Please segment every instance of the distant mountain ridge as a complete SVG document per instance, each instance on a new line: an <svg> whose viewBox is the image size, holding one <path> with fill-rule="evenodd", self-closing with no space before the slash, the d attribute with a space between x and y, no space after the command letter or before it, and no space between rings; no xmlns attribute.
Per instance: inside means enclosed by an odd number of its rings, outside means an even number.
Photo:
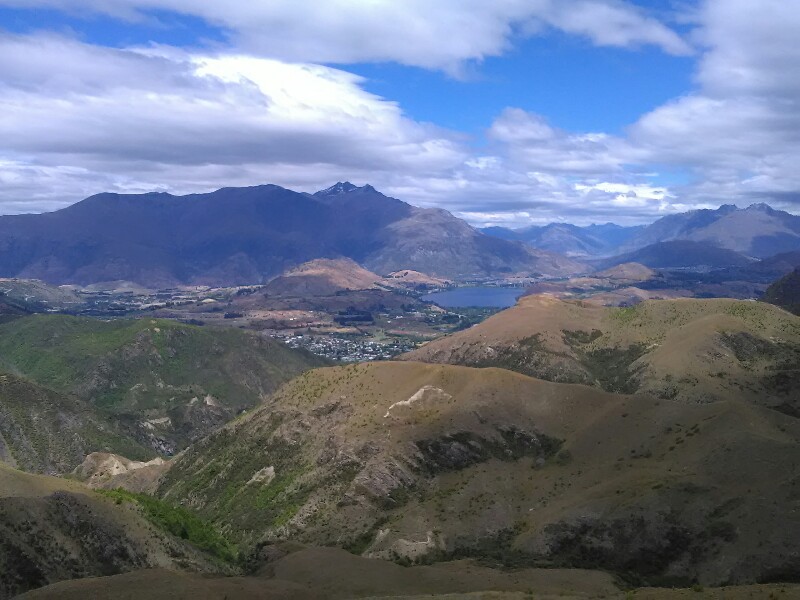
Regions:
<svg viewBox="0 0 800 600"><path fill-rule="evenodd" d="M647 247L667 242L691 242L700 243L758 258L767 258L777 254L800 251L800 216L773 209L766 204L760 203L741 209L733 205L724 205L716 209L703 209L665 216L646 226L624 227L611 223L581 227L565 223L554 223L544 226L533 226L520 229L489 227L480 231L502 239L520 241L541 249L576 257L604 257L629 254ZM691 255L681 262L691 261Z"/></svg>
<svg viewBox="0 0 800 600"><path fill-rule="evenodd" d="M634 261L653 267L662 265L639 258L636 252L660 244L672 244L669 251L686 250L687 254L667 266L710 264L717 266L741 265L741 259L705 262L691 248L716 248L756 259L800 251L800 217L757 203L743 210L730 205L666 216L647 226L625 227L611 223L581 227L561 222L515 230L497 227L478 230L443 209L416 207L383 194L371 186L340 182L315 194L300 193L273 185L221 189L210 193L179 196L163 193L129 195L102 193L50 214L0 216L0 277L17 277L55 283L92 284L127 280L153 288L181 285L228 285L264 283L298 265L316 259L349 259L379 275L410 269L433 277L462 280L519 275L569 276L588 269L575 259L618 257L618 263Z"/></svg>
<svg viewBox="0 0 800 600"><path fill-rule="evenodd" d="M157 288L181 284L227 285L264 282L296 265L318 258L348 258L381 275L408 268L435 276L451 278L485 277L505 273L541 272L557 275L578 271L583 265L527 246L486 236L445 210L418 208L382 194L369 185L358 187L347 181L314 194L299 193L273 185L221 189L211 193L179 196L163 193L128 195L103 193L51 214L0 216L0 277L36 278L52 283L91 283L126 280Z"/></svg>
<svg viewBox="0 0 800 600"><path fill-rule="evenodd" d="M743 267L753 264L756 260L735 251L717 246L708 242L702 242L683 240L674 240L656 243L613 257L599 261L596 266L603 269L627 263L636 262L651 268L688 268L705 266L710 268Z"/></svg>
<svg viewBox="0 0 800 600"><path fill-rule="evenodd" d="M740 210L734 205L724 205L715 210L696 210L664 217L640 231L621 247L621 251L629 251L660 242L682 240L707 243L755 257L763 258L786 252L800 250L800 217L783 211L776 210L761 202Z"/></svg>
<svg viewBox="0 0 800 600"><path fill-rule="evenodd" d="M520 229L510 229L502 227L490 227L480 230L488 235L508 240L520 241L541 249L576 257L601 256L613 253L614 250L637 234L644 226L625 227L611 223L598 224L582 227L566 223L553 223L543 226L532 226Z"/></svg>

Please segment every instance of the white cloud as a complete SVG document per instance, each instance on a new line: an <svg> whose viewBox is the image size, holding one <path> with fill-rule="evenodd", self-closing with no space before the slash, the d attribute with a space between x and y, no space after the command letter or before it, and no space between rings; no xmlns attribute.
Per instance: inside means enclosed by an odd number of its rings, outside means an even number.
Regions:
<svg viewBox="0 0 800 600"><path fill-rule="evenodd" d="M330 162L362 168L377 168L385 165L442 168L460 157L453 143L438 132L405 118L397 105L362 90L358 76L331 68L233 55L207 56L152 49L143 51L100 48L57 37L0 37L0 54L17 58L0 64L0 102L7 118L0 122L0 145L13 152L37 154L83 154L103 161L116 159L188 164L288 161L295 163ZM45 56L59 63L59 70L42 68Z"/></svg>
<svg viewBox="0 0 800 600"><path fill-rule="evenodd" d="M598 159L591 153L611 143L602 135L574 136L552 128L534 115L515 110L506 111L493 126L497 153L473 156L458 135L407 119L397 104L364 91L362 78L341 70L304 63L291 63L236 54L198 54L167 47L120 49L101 48L54 35L0 36L0 54L16 58L0 64L0 109L8 118L0 121L0 173L0 199L6 212L49 210L100 191L135 192L157 190L185 193L232 185L249 185L270 182L312 192L340 179L372 183L389 193L415 203L444 206L460 213L513 210L521 203L537 208L537 214L556 218L577 195L570 177L584 168L598 174L608 166L619 171L619 163L610 164L606 148ZM538 154L524 145L543 138L549 146Z"/></svg>
<svg viewBox="0 0 800 600"><path fill-rule="evenodd" d="M654 45L671 54L688 54L692 50L676 33L632 4L617 0L249 0L0 0L0 5L25 7L48 6L79 13L96 11L127 19L146 18L146 10L166 10L199 17L228 31L238 47L248 52L293 62L340 63L391 61L421 67L457 71L463 62L502 54L510 48L514 36L529 35L551 28L586 37L597 45L622 47Z"/></svg>
<svg viewBox="0 0 800 600"><path fill-rule="evenodd" d="M22 173L39 174L33 187L53 182L46 173L62 173L69 184L58 188L65 200L77 200L72 194L85 188L86 180L96 173L95 189L129 187L129 182L184 191L245 181L291 183L306 178L321 184L344 175L386 171L436 172L461 163L465 156L452 135L406 118L396 104L364 91L357 76L333 68L234 55L195 55L170 49L120 50L92 46L50 35L28 37L0 36L0 55L15 57L0 64L0 153L8 159L0 166L4 179L20 181ZM21 201L20 187L5 187L1 193L4 200ZM32 210L38 195L31 190ZM299 174L303 167L316 175Z"/></svg>
<svg viewBox="0 0 800 600"><path fill-rule="evenodd" d="M800 27L800 5L779 0L765 0L755 3L744 0L705 0L694 16L697 28L693 36L704 48L696 73L697 88L683 97L677 98L640 117L621 138L600 133L583 134L560 131L550 126L542 116L508 108L493 124L489 134L502 145L511 170L541 170L558 178L558 194L531 187L526 193L533 207L544 198L563 205L564 214L605 214L614 211L629 218L653 218L662 214L734 202L743 205L764 199L779 208L800 213L800 63L800 47L795 40ZM659 180L651 165L691 174L690 183L665 187L651 183ZM575 195L563 191L571 177L577 180ZM485 206L485 215L492 215L491 206Z"/></svg>
<svg viewBox="0 0 800 600"><path fill-rule="evenodd" d="M599 191L612 196L611 198L601 197L600 201L611 206L627 210L635 208L652 209L655 205L661 211L669 211L670 204L675 199L667 187L658 187L646 184L629 184L621 183L602 182L591 185L581 184L575 184L575 190L585 197L593 196L593 192Z"/></svg>
<svg viewBox="0 0 800 600"><path fill-rule="evenodd" d="M697 183L682 192L697 202L747 202L754 198L773 198L776 205L796 210L800 207L800 172L796 166L800 160L800 47L797 43L797 33L800 29L800 5L782 0L706 0L697 15L699 26L696 36L706 47L697 72L698 89L643 116L630 130L630 140L641 152L641 160L682 166L694 172Z"/></svg>
<svg viewBox="0 0 800 600"><path fill-rule="evenodd" d="M780 0L705 0L699 15L700 28L697 39L711 50L704 55L697 76L704 92L713 96L752 95L767 97L796 99L800 93L800 79L797 75L800 68L800 46L797 42L797 33L800 29L800 6L795 2Z"/></svg>
<svg viewBox="0 0 800 600"><path fill-rule="evenodd" d="M352 73L306 61L389 60L451 70L464 61L504 52L514 35L531 35L549 26L590 38L594 43L625 46L649 43L679 54L689 49L667 29L621 2L555 1L374 2L356 12L353 3L286 2L221 2L177 0L72 1L69 6L120 12L133 19L137 9L158 6L201 16L229 28L242 45L235 51L188 51L167 47L109 49L54 35L0 36L0 78L0 204L4 213L51 209L99 191L203 191L226 185L247 185L270 182L310 192L344 179L376 185L380 190L417 204L445 207L477 223L527 224L562 220L639 222L691 208L763 199L785 209L800 209L800 48L793 39L800 28L800 8L783 1L708 0L696 11L693 39L701 49L694 90L638 118L623 135L559 130L542 116L511 107L486 126L489 144L474 149L461 135L411 120L397 103L364 91L364 81ZM693 174L695 181L685 185L661 185L657 172L665 168ZM44 2L66 6L66 0L26 0L25 5Z"/></svg>
<svg viewBox="0 0 800 600"><path fill-rule="evenodd" d="M509 155L521 168L539 171L584 174L621 172L631 151L623 140L603 133L593 133L573 134L552 128L542 116L530 113L518 108L508 108L494 121L489 130L489 137L504 144Z"/></svg>
<svg viewBox="0 0 800 600"><path fill-rule="evenodd" d="M644 17L640 11L619 2L601 2L589 0L578 0L574 2L559 2L550 4L551 13L544 19L551 25L568 33L585 35L599 46L609 46L626 47L640 45L644 43L655 45L667 52L676 55L690 54L692 50L676 33L654 19Z"/></svg>

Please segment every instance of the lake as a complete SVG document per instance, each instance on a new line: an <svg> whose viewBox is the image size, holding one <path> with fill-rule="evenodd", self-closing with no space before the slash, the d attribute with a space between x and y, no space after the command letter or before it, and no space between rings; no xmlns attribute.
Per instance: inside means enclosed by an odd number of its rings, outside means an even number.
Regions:
<svg viewBox="0 0 800 600"><path fill-rule="evenodd" d="M483 307L500 308L505 308L513 306L518 298L525 292L525 288L515 287L463 287L450 290L430 293L421 297L423 301L433 302L445 308Z"/></svg>

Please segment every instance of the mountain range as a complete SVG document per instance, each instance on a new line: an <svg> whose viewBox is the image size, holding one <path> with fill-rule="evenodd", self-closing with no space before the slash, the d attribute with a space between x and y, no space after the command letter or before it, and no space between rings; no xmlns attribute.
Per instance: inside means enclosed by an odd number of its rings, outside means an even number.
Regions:
<svg viewBox="0 0 800 600"><path fill-rule="evenodd" d="M540 272L555 275L571 273L584 267L574 261L526 246L484 235L444 210L419 208L386 196L369 186L357 187L349 183L340 183L310 196L272 185L220 189L213 193L178 196L162 193L131 195L102 193L52 213L0 216L0 276L34 278L53 283L84 284L125 280L153 288L185 284L229 285L262 283L298 264L317 258L350 258L382 276L405 268L450 278L482 277L503 274Z"/></svg>
<svg viewBox="0 0 800 600"><path fill-rule="evenodd" d="M417 207L383 194L371 186L342 182L314 194L301 193L273 185L221 189L211 193L176 196L160 192L134 195L102 193L52 213L0 216L0 277L39 279L49 283L94 284L127 281L155 289L187 284L215 286L264 283L308 261L319 259L348 259L381 276L409 269L434 277L463 280L509 276L567 276L591 270L590 266L575 259L604 258L600 268L633 261L653 267L709 265L715 267L741 266L746 260L800 250L800 217L757 203L743 210L727 204L716 210L698 210L664 217L648 226L623 227L612 223L582 227L563 223L513 230L494 226L479 231L443 209Z"/></svg>
<svg viewBox="0 0 800 600"><path fill-rule="evenodd" d="M488 227L480 230L485 233L501 239L520 241L537 248L575 257L599 256L612 253L628 241L644 228L644 226L623 227L612 223L590 225L582 227L566 223L553 223L543 226L531 226L519 229L512 229L501 227Z"/></svg>
<svg viewBox="0 0 800 600"><path fill-rule="evenodd" d="M679 240L710 243L719 247L759 258L763 258L785 252L800 250L800 217L774 209L760 202L741 210L733 205L724 205L715 210L699 210L663 217L639 232L628 242L621 246L620 251L631 250L660 242Z"/></svg>
<svg viewBox="0 0 800 600"><path fill-rule="evenodd" d="M0 295L0 600L25 591L28 598L205 597L269 598L470 597L491 597L691 598L707 586L751 586L711 590L709 597L740 598L798 592L800 539L798 510L800 417L800 318L792 313L798 303L798 218L762 205L672 215L645 227L555 225L519 232L479 231L444 210L417 208L364 186L341 183L312 195L273 186L230 188L193 196L100 194L56 213L0 218ZM430 340L391 360L338 364L279 342L258 329L317 311L334 316L332 331L347 343L368 336L344 326L351 317L376 319L387 338L407 315L420 315L407 331ZM533 284L514 306L470 327L470 316L423 310L419 292L456 280L517 275L561 276ZM195 284L265 283L195 296L179 289L180 306L133 304L133 318L96 319L44 312L72 311L90 292L52 284L123 281L155 287ZM757 302L703 296L740 294L747 299L790 270ZM311 335L305 319L291 328L290 343ZM257 331L244 331L246 314L258 315ZM670 592L640 586L684 587Z"/></svg>
<svg viewBox="0 0 800 600"><path fill-rule="evenodd" d="M782 253L800 250L800 217L774 209L763 203L740 209L733 205L724 205L715 210L703 209L663 217L648 226L623 227L611 224L582 227L560 223L514 230L500 227L481 229L485 233L502 239L522 241L542 249L575 257L604 257L631 253L652 245L668 242L693 242L732 251L750 257L763 258ZM686 261L692 256L687 253Z"/></svg>

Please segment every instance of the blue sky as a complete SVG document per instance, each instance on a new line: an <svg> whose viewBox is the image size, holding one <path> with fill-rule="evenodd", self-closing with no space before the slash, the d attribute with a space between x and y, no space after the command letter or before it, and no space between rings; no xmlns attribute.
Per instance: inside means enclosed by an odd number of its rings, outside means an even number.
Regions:
<svg viewBox="0 0 800 600"><path fill-rule="evenodd" d="M480 137L487 123L506 106L516 106L548 116L551 123L560 128L620 133L641 114L690 89L694 61L692 57L670 55L649 46L635 52L618 48L597 48L583 39L554 31L540 37L518 39L506 54L466 65L462 76L389 62L336 65L366 78L365 89L399 102L411 117ZM182 47L223 47L230 42L230 32L196 17L163 10L148 10L144 20L131 22L101 14L65 12L50 8L22 8L0 7L0 23L6 31L29 34L48 30L73 35L89 43L119 48L156 43ZM575 82L580 82L582 90L576 94Z"/></svg>
<svg viewBox="0 0 800 600"><path fill-rule="evenodd" d="M798 104L798 88L791 80L800 58L793 42L800 10L777 0L766 0L757 11L745 0L707 0L633 3L620 0L542 0L365 2L357 0L184 1L169 0L0 0L0 51L12 60L0 67L0 103L6 116L0 127L0 212L36 212L61 207L97 191L169 190L177 193L269 182L312 192L342 178L370 184L415 204L444 207L479 225L493 223L515 226L559 220L581 223L612 220L634 223L693 208L764 201L796 213L798 121L785 115Z"/></svg>
<svg viewBox="0 0 800 600"><path fill-rule="evenodd" d="M61 32L67 35L74 35L89 43L122 48L134 45L156 43L187 47L226 42L228 37L224 29L197 17L161 10L148 10L146 18L134 21L116 18L105 14L86 11L66 11L44 7L27 8L26 7L0 7L0 23L6 31L21 34L31 34L43 31Z"/></svg>
<svg viewBox="0 0 800 600"><path fill-rule="evenodd" d="M515 106L547 116L550 123L562 129L581 131L602 131L619 134L640 115L689 90L694 64L692 58L667 55L657 49L647 48L637 52L613 48L593 48L582 40L554 32L546 36L522 41L506 56L489 58L478 65L474 65L462 80L442 73L388 63L351 65L349 69L368 78L366 88L378 94L395 99L414 117L478 135L505 106Z"/></svg>

